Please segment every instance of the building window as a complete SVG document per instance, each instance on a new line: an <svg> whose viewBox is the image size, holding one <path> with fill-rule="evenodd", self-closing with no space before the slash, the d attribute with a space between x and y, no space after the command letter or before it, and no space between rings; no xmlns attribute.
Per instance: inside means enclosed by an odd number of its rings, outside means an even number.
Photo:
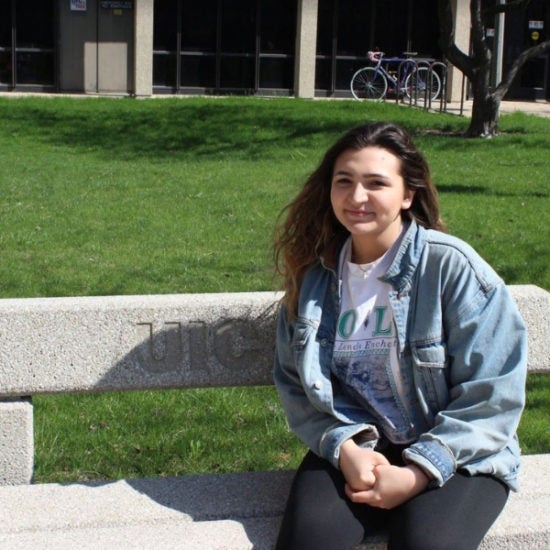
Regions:
<svg viewBox="0 0 550 550"><path fill-rule="evenodd" d="M16 89L34 88L45 89L53 87L55 78L54 21L54 9L53 0L48 1L40 0L27 0L21 3L14 0L5 0L0 3L0 88Z"/></svg>
<svg viewBox="0 0 550 550"><path fill-rule="evenodd" d="M153 64L155 92L212 93L257 93L290 95L293 89L294 49L297 0L201 0L155 0L154 41Z"/></svg>
<svg viewBox="0 0 550 550"><path fill-rule="evenodd" d="M437 42L439 34L436 0L397 0L390 2L383 0L319 0L316 67L316 95L350 97L349 84L355 71L368 64L366 53L370 50L380 50L391 56L398 56L407 51L415 51L424 56L437 57L441 54Z"/></svg>

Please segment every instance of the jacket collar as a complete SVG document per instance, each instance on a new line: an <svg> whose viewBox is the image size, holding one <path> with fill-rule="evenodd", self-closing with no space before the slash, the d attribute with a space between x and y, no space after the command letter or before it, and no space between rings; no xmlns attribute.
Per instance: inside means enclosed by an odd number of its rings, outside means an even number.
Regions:
<svg viewBox="0 0 550 550"><path fill-rule="evenodd" d="M426 238L426 229L419 225L412 218L408 227L392 262L386 273L381 276L381 280L388 282L397 290L401 292L409 288L411 284L412 277L418 265L422 251ZM330 248L323 255L320 259L322 267L336 274L339 254L347 239L347 234L344 238L338 237Z"/></svg>
<svg viewBox="0 0 550 550"><path fill-rule="evenodd" d="M399 291L407 290L410 286L412 277L416 270L423 250L426 238L426 229L418 225L415 220L411 220L410 224L397 251L393 261L389 268L381 279L388 282Z"/></svg>

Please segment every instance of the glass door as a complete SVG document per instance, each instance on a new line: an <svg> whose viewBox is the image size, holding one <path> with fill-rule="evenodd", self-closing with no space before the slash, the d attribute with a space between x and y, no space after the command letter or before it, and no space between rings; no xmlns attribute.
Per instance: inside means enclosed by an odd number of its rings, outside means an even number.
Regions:
<svg viewBox="0 0 550 550"><path fill-rule="evenodd" d="M55 80L54 16L54 9L53 0L27 0L21 3L14 0L3 0L0 4L0 87L12 89L27 89L31 88L46 89L53 87Z"/></svg>

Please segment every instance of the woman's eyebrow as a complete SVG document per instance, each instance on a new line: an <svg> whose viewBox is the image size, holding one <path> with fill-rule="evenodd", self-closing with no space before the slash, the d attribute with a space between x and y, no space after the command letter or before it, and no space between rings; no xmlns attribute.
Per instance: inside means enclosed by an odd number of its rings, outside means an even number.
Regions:
<svg viewBox="0 0 550 550"><path fill-rule="evenodd" d="M351 175L351 171L343 170L338 170L333 173L333 176L340 175Z"/></svg>
<svg viewBox="0 0 550 550"><path fill-rule="evenodd" d="M365 173L361 175L361 177L366 178L379 178L388 179L388 175L381 173L372 172L370 173ZM351 171L341 169L334 172L333 176L342 175L347 175L349 176L353 174Z"/></svg>

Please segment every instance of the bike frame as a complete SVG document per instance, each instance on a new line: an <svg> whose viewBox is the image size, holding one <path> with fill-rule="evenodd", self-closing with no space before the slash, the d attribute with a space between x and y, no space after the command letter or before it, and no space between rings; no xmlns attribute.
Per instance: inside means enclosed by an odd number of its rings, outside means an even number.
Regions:
<svg viewBox="0 0 550 550"><path fill-rule="evenodd" d="M407 76L413 71L416 66L415 61L409 58L395 57L385 58L383 52L375 51L369 51L367 55L370 61L376 64L373 68L374 68L376 72L380 72L394 88L398 92L402 94L405 92L405 84ZM397 76L392 75L384 65L388 66L392 63L397 64Z"/></svg>

